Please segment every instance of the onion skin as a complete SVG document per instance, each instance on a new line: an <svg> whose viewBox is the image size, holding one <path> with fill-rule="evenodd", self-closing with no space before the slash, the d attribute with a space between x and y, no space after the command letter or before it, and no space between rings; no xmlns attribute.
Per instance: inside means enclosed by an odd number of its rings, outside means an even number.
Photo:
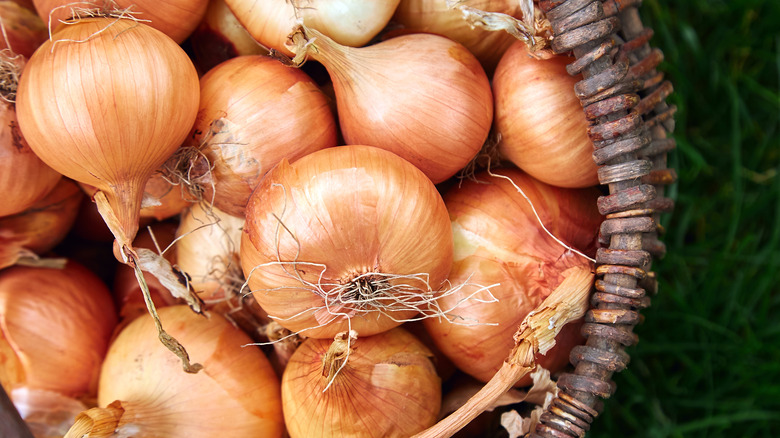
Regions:
<svg viewBox="0 0 780 438"><path fill-rule="evenodd" d="M170 437L204 438L219 436L242 437L246 436L281 437L284 429L280 398L280 384L268 361L259 348L241 346L251 342L250 338L219 315L198 316L185 306L170 306L158 310L168 332L185 344L192 359L204 365L204 370L196 374L182 373L180 362L156 339L157 332L151 318L139 317L123 330L112 344L102 367L97 405L104 407L118 400L124 412L116 428L117 436Z"/></svg>
<svg viewBox="0 0 780 438"><path fill-rule="evenodd" d="M243 217L249 197L265 173L283 158L292 161L312 152L337 145L337 130L335 118L324 95L313 80L302 71L288 67L269 57L257 55L233 58L210 70L201 80L201 93L199 114L193 128L192 142L198 146L209 163L200 165L195 164L189 174L204 189L203 199L232 216Z"/></svg>
<svg viewBox="0 0 780 438"><path fill-rule="evenodd" d="M397 328L384 333L354 341L354 350L349 354L345 366L336 375L330 388L323 392L329 380L323 374L323 358L333 341L325 339L307 339L293 354L282 378L282 399L287 427L291 437L408 437L434 424L438 415L441 401L441 384L430 359L432 355L425 346L405 330Z"/></svg>
<svg viewBox="0 0 780 438"><path fill-rule="evenodd" d="M64 239L74 224L79 208L84 196L77 184L67 179L60 179L59 184L40 201L24 212L14 215L0 218L0 269L10 266L21 256L34 254L41 255L51 250Z"/></svg>
<svg viewBox="0 0 780 438"><path fill-rule="evenodd" d="M355 312L350 308L342 308L342 301L334 296L337 285L354 285L355 277L364 274L407 275L426 274L431 291L439 290L450 268L452 256L451 233L445 207L434 185L414 166L392 153L369 146L352 145L326 149L311 154L290 165L285 160L272 170L256 189L247 206L247 217L241 244L241 263L250 288L261 307L287 329L310 337L329 338L350 328L365 336L385 331L416 315L418 310L412 306L391 309L392 318L379 312L375 302L364 302L368 307L365 312ZM402 285L425 288L420 280L391 279L392 291L387 295L396 297ZM330 311L347 312L352 318L335 317L326 308L322 293L330 294ZM293 265L280 266L276 261L300 263L295 273ZM299 281L298 276L313 285L322 284L322 291ZM288 231L280 231L280 220ZM419 293L412 298L416 305Z"/></svg>
<svg viewBox="0 0 780 438"><path fill-rule="evenodd" d="M48 37L48 31L46 26L35 12L13 1L4 0L0 2L0 19L4 27L4 31L0 36L0 50L4 49L8 49L12 52L23 56L28 59L33 53Z"/></svg>
<svg viewBox="0 0 780 438"><path fill-rule="evenodd" d="M484 303L473 299L461 303L453 313L479 325L468 325L430 319L423 322L437 345L462 371L484 382L488 381L500 367L514 346L513 336L525 316L547 297L563 279L563 272L568 268L593 269L590 261L565 249L542 230L528 203L507 180L489 176L483 172L476 177L485 184L468 181L446 193L444 197L451 218L455 244L455 257L449 279L455 285L467 280L480 285L500 284L489 291L499 302ZM498 174L510 177L531 199L542 221L551 233L571 246L591 256L595 253L598 231L602 218L596 209L597 189L561 189L542 183L515 169L502 169ZM576 328L571 323L558 335L556 348L544 356L537 356L538 363L554 372L568 363L568 350L581 341ZM463 293L442 296L440 306L453 306L464 298ZM530 384L530 376L518 382L519 387ZM487 293L479 298L488 299Z"/></svg>
<svg viewBox="0 0 780 438"><path fill-rule="evenodd" d="M71 397L95 397L100 367L117 319L108 289L95 274L71 260L63 269L36 268L16 266L0 271L0 328L2 332L0 350L5 350L0 368L0 380L7 391L20 387L53 391Z"/></svg>
<svg viewBox="0 0 780 438"><path fill-rule="evenodd" d="M186 137L196 117L199 93L197 72L184 51L165 35L143 24L124 19L94 18L59 27L52 40L46 41L29 60L20 81L17 98L19 125L30 146L41 159L54 169L76 181L94 186L104 193L122 228L122 240L132 241L136 233L144 186L149 178L177 148Z"/></svg>
<svg viewBox="0 0 780 438"><path fill-rule="evenodd" d="M493 90L495 102L495 128L501 136L499 147L500 155L509 160L535 178L552 185L569 188L580 188L598 185L597 167L592 157L593 147L587 134L588 124L579 101L573 91L578 78L568 75L564 67L571 61L565 56L557 56L543 60L531 57L522 42L517 42L507 50L496 69L493 81Z"/></svg>
<svg viewBox="0 0 780 438"><path fill-rule="evenodd" d="M146 24L162 32L179 44L187 38L199 24L208 6L208 0L169 0L165 1L145 0L112 0L118 10L124 10L128 8L131 12L138 13L137 18L141 20L148 20ZM67 20L72 18L72 8L94 8L97 2L91 1L55 0L33 0L36 10L46 24L51 20L53 31L59 26L60 20Z"/></svg>
<svg viewBox="0 0 780 438"><path fill-rule="evenodd" d="M440 183L457 173L479 152L489 133L493 115L492 95L487 77L478 60L463 46L444 37L430 34L404 35L362 48L353 48L337 45L312 30L307 30L307 37L314 39L308 52L311 57L324 65L332 77L337 103L341 130L346 144L368 144L394 152L419 168L435 183Z"/></svg>

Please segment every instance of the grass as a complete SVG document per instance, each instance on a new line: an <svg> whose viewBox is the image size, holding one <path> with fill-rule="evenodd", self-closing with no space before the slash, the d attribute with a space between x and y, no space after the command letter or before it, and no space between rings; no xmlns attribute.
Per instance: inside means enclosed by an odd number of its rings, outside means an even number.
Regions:
<svg viewBox="0 0 780 438"><path fill-rule="evenodd" d="M670 157L670 164L677 169L679 180L669 191L676 200L675 212L664 219L668 255L653 265L661 280L652 308L645 310L646 322L636 328L641 343L629 350L633 359L627 370L615 376L619 391L607 402L589 437L780 437L780 174L780 26L780 2L752 0L644 0L641 12L645 24L656 30L652 43L667 55L662 68L676 88L669 102L678 106L676 136L678 148Z"/></svg>

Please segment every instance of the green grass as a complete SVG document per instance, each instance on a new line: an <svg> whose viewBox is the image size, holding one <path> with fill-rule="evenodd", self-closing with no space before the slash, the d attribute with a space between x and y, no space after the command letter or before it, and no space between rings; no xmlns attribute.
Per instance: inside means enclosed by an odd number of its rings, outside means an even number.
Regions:
<svg viewBox="0 0 780 438"><path fill-rule="evenodd" d="M615 376L619 391L609 400L589 435L595 437L780 437L780 174L780 2L773 0L645 0L641 10L644 23L656 30L652 43L667 55L662 67L677 91L668 101L678 106L676 136L678 148L670 157L670 164L677 169L679 180L668 192L677 200L674 213L664 219L668 255L653 266L661 281L651 308L644 311L646 322L636 328L641 343L629 350L633 359L627 370Z"/></svg>

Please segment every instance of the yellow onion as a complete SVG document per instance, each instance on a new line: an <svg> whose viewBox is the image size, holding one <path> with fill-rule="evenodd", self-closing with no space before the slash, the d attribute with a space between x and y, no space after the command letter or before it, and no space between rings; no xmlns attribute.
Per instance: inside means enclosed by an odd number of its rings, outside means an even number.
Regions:
<svg viewBox="0 0 780 438"><path fill-rule="evenodd" d="M294 160L316 150L337 145L337 132L336 123L325 96L310 77L298 69L287 67L277 60L259 55L233 58L213 68L201 80L200 108L190 141L196 145L196 153L185 163L187 168L184 172L191 185L195 185L205 201L231 215L243 217L245 207L251 193L265 173L283 158Z"/></svg>
<svg viewBox="0 0 780 438"><path fill-rule="evenodd" d="M408 437L434 424L441 404L441 386L428 349L408 332L399 327L387 332L364 338L351 337L346 334L339 334L334 341L326 339L307 339L293 354L282 378L282 399L285 419L291 438L308 437Z"/></svg>
<svg viewBox="0 0 780 438"><path fill-rule="evenodd" d="M323 64L332 77L337 103L341 130L347 144L366 144L386 149L399 155L418 167L436 184L452 176L462 168L477 154L487 137L493 117L492 96L488 79L478 60L463 46L442 36L427 34L404 35L362 48L353 48L340 45L313 29L302 29L292 38L298 45L296 49L298 56L307 55Z"/></svg>
<svg viewBox="0 0 780 438"><path fill-rule="evenodd" d="M446 208L434 185L418 169L396 155L375 147L352 145L325 149L309 154L291 165L285 160L269 172L250 198L241 245L241 263L250 288L261 307L284 327L310 337L329 338L350 328L365 336L385 331L422 312L431 312L430 304L449 271L452 258L452 242Z"/></svg>
<svg viewBox="0 0 780 438"><path fill-rule="evenodd" d="M393 19L403 25L405 29L413 31L436 33L447 37L462 44L478 58L487 72L492 73L503 54L516 40L512 35L503 31L491 31L471 26L464 18L461 10L448 6L448 0L402 0L399 4ZM519 0L472 0L461 3L482 11L503 13L518 18L523 17Z"/></svg>
<svg viewBox="0 0 780 438"><path fill-rule="evenodd" d="M0 349L2 361L0 368L0 381L7 392L20 387L52 391L71 397L95 397L101 364L117 319L108 289L95 274L73 261L69 261L63 269L14 266L0 272Z"/></svg>
<svg viewBox="0 0 780 438"><path fill-rule="evenodd" d="M23 258L35 258L51 250L63 240L73 225L84 196L78 185L71 181L63 178L52 191L47 194L43 199L29 209L15 215L0 218L0 269L10 266Z"/></svg>
<svg viewBox="0 0 780 438"><path fill-rule="evenodd" d="M535 178L552 185L570 188L582 188L598 184L597 167L592 157L593 147L587 134L588 124L579 101L574 93L574 85L580 78L568 75L564 67L572 61L563 55L542 60L529 56L525 43L517 42L505 54L497 67L493 81L493 90L495 102L495 126L501 137L499 148L500 155L509 160Z"/></svg>
<svg viewBox="0 0 780 438"><path fill-rule="evenodd" d="M22 132L36 154L54 169L74 180L94 186L105 195L118 223L112 230L121 248L131 242L136 233L144 186L151 175L172 154L185 138L196 116L198 99L198 78L194 67L184 51L168 37L149 26L126 19L104 18L86 18L61 27L30 59L20 81L17 99L17 111Z"/></svg>
<svg viewBox="0 0 780 438"><path fill-rule="evenodd" d="M250 437L281 437L284 429L280 398L280 384L267 359L258 347L242 347L251 340L219 315L211 314L206 317L193 314L186 306L170 306L159 310L161 318L168 322L171 334L182 340L195 360L203 364L204 370L197 374L182 373L180 364L155 338L156 330L152 320L147 317L137 318L120 333L111 345L102 368L98 393L98 407L80 414L66 437L82 437L133 436L149 438Z"/></svg>
<svg viewBox="0 0 780 438"><path fill-rule="evenodd" d="M597 189L563 189L544 184L515 169L504 169L492 176L484 172L475 176L480 182L468 181L444 194L450 216L455 246L455 256L449 279L456 284L466 279L479 284L499 284L490 290L491 297L485 292L477 299L465 301L462 292L443 295L439 302L442 307L459 305L450 320L425 320L425 325L437 345L458 368L485 383L497 372L515 344L513 336L528 313L536 308L570 273L569 268L591 273L593 263L582 255L568 249L564 244L589 256L594 255L601 217L596 208ZM537 359L541 365L554 371L568 364L568 350L581 341L576 328L570 324L558 335L556 349ZM522 385L530 383L530 377L518 382ZM583 276L582 281L592 281L592 276ZM525 199L518 188L530 199Z"/></svg>
<svg viewBox="0 0 780 438"><path fill-rule="evenodd" d="M112 12L120 14L125 11L137 14L136 18L145 22L152 27L162 32L172 39L177 43L182 43L192 32L197 26L204 14L208 5L208 0L169 0L165 1L145 0L111 0L110 2L97 0L86 1L72 0L33 0L36 10L45 23L50 23L51 29L55 30L61 21L70 19L75 16L85 16L89 10L99 9L99 12Z"/></svg>
<svg viewBox="0 0 780 438"><path fill-rule="evenodd" d="M258 44L241 24L227 5L224 0L210 0L205 14L201 22L191 35L189 39L196 66L204 73L220 63L237 56L258 55L267 55L269 50Z"/></svg>
<svg viewBox="0 0 780 438"><path fill-rule="evenodd" d="M0 2L0 22L3 30L0 36L0 50L7 49L12 52L23 56L28 59L33 53L48 37L47 27L35 12L12 1L4 0Z"/></svg>
<svg viewBox="0 0 780 438"><path fill-rule="evenodd" d="M232 0L225 0L238 19L257 41L269 48L291 54L290 50L284 46L288 36L300 20L308 26L317 29L342 44L357 47L365 45L386 26L400 0Z"/></svg>

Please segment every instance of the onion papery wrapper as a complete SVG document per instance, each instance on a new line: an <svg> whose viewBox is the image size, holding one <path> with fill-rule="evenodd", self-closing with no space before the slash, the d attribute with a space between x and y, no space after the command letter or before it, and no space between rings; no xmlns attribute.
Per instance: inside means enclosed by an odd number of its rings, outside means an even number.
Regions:
<svg viewBox="0 0 780 438"><path fill-rule="evenodd" d="M441 401L441 383L431 360L432 354L423 344L408 332L399 327L386 332L361 339L344 333L338 335L335 340L321 339L307 339L293 354L282 378L282 398L285 418L291 438L318 436L323 437L407 437L433 424L439 412Z"/></svg>
<svg viewBox="0 0 780 438"><path fill-rule="evenodd" d="M296 52L295 62L302 62L307 56L323 64L331 76L335 93L341 131L347 144L365 144L383 148L399 155L419 168L436 184L454 175L474 158L488 137L493 117L492 94L487 76L479 61L462 45L442 36L430 34L402 35L370 46L355 48L340 45L316 30L302 27L290 37Z"/></svg>
<svg viewBox="0 0 780 438"><path fill-rule="evenodd" d="M160 316L168 322L170 332L186 344L194 359L203 364L204 370L197 374L182 373L178 362L155 338L156 329L150 318L138 318L125 328L113 342L103 364L98 392L98 407L81 413L66 437L80 437L87 433L92 437L125 436L140 436L152 438L210 438L216 436L242 437L246 436L281 437L284 430L281 408L279 380L263 353L256 347L244 347L250 340L247 335L234 327L220 315L210 314L206 317L193 314L186 306L169 306L159 310Z"/></svg>
<svg viewBox="0 0 780 438"><path fill-rule="evenodd" d="M448 278L453 284L468 278L477 283L500 284L489 290L498 303L476 299L461 303L452 316L459 320L472 321L472 325L437 319L423 321L437 346L461 370L486 383L498 370L515 344L513 335L524 318L540 304L563 280L570 268L592 273L594 263L587 258L595 254L599 228L603 218L596 209L597 189L562 189L545 184L516 169L475 174L476 181L466 181L448 191L444 197L450 215L455 245L454 262ZM575 345L582 343L576 324L569 324L560 334L554 350L546 355L537 357L539 365L556 372L568 363L568 351ZM464 299L461 292L440 297L440 306L449 307ZM520 387L531 383L529 377L517 383ZM582 276L582 282L592 281L592 277ZM579 254L567 248L564 244L583 253ZM548 232L561 241L556 241Z"/></svg>
<svg viewBox="0 0 780 438"><path fill-rule="evenodd" d="M0 50L7 49L12 53L20 55L28 59L33 53L48 37L47 27L35 12L13 1L7 1L5 0L0 3L0 21L2 24L2 33L0 33Z"/></svg>
<svg viewBox="0 0 780 438"><path fill-rule="evenodd" d="M452 239L445 207L434 185L416 167L394 154L372 146L352 145L321 150L290 164L284 160L271 171L254 192L247 207L247 217L241 244L241 262L250 290L269 316L291 331L310 337L330 338L351 328L364 337L387 330L406 320L440 315L442 310L435 307L435 297L443 285L452 260Z"/></svg>

